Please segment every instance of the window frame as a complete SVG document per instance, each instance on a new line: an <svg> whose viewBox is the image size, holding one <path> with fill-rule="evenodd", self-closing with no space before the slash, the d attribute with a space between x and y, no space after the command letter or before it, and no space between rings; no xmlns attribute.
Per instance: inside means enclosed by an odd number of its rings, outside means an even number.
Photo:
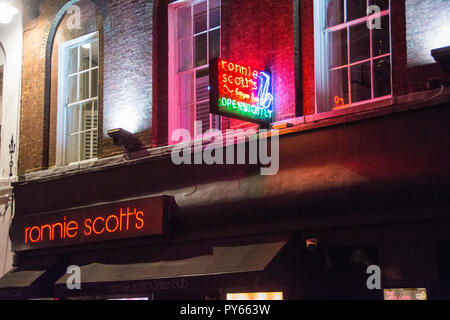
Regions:
<svg viewBox="0 0 450 320"><path fill-rule="evenodd" d="M361 108L368 104L378 104L393 97L393 78L392 73L393 69L392 62L392 28L391 1L389 0L389 5L388 9L370 15L366 15L360 18L347 21L347 0L344 3L344 22L330 27L326 26L326 9L323 0L314 0L314 33L315 43L314 48L315 54L314 60L315 70L314 74L315 92L315 115L331 115L338 112L352 108L357 107ZM367 22L379 16L381 18L389 16L389 52L378 56L373 56L373 29L370 30L370 56L369 58L351 62L350 48L351 44L350 39L350 27ZM343 69L347 67L348 97L349 103L337 108L326 111L319 112L319 106L323 101L319 101L319 90L325 87L329 87L329 82L326 81L327 77L325 74L332 70ZM370 61L371 99L364 100L352 103L351 66L363 64ZM328 63L329 55L330 50L325 40L325 34L331 32L339 31L340 30L347 30L347 63L336 67L330 67ZM379 97L375 97L374 90L374 69L373 65L375 60L381 59L389 56L390 82L390 94Z"/></svg>
<svg viewBox="0 0 450 320"><path fill-rule="evenodd" d="M209 69L210 45L209 35L211 31L220 30L219 35L219 57L221 56L222 48L221 44L222 38L222 19L220 15L220 25L213 28L209 28L210 11L209 0L180 0L172 2L168 6L168 47L169 51L168 68L168 139L169 146L176 143L170 139L174 130L180 128L181 121L178 109L178 98L177 83L179 75L194 73L192 87L196 90L193 94L191 105L191 126L190 131L193 139L197 137L197 129L195 126L197 119L197 104L208 101L206 100L197 101L197 91L195 72L202 70ZM192 7L203 2L207 2L207 26L204 31L197 33L193 30L189 38L195 39L196 35L207 34L206 48L207 56L207 63L201 66L195 66L195 47L193 43L191 44L192 56L192 63L191 67L183 71L179 71L179 47L178 42L187 38L178 39L178 10L186 6ZM212 115L217 117L216 120L220 128L220 116L216 115ZM210 115L210 128L212 128L211 113ZM222 10L222 0L219 8ZM194 28L194 22L191 27Z"/></svg>
<svg viewBox="0 0 450 320"><path fill-rule="evenodd" d="M67 58L68 52L71 48L79 46L79 47L88 42L98 41L100 46L100 41L99 32L95 31L72 40L59 44L58 51L58 91L57 114L56 155L56 166L69 166L78 163L93 161L97 160L98 157L82 160L79 153L79 160L68 163L66 160L67 142L67 127L66 114L65 110L67 105L67 86L66 84L69 74L66 74L66 69L69 59ZM99 101L100 101L100 48L99 51L99 61L97 68L98 89L96 98L90 98L73 103L81 105L87 102L97 101L97 116L101 115L99 111L100 107ZM70 74L71 75L87 72L91 73L94 68L89 68L86 70L80 71ZM99 126L100 119L97 119L97 147L98 149ZM77 132L81 137L83 131ZM88 79L91 81L91 74ZM79 89L79 82L76 87ZM96 130L86 130L94 132ZM78 55L78 64L80 63Z"/></svg>

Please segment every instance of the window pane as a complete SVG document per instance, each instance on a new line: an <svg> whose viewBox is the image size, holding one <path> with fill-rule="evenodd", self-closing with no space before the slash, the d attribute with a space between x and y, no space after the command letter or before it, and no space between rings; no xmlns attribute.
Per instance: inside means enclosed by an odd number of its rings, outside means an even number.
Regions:
<svg viewBox="0 0 450 320"><path fill-rule="evenodd" d="M90 85L89 78L89 71L88 71L81 74L80 75L80 81L79 94L80 92L79 98L80 100L78 101L82 101L86 99L89 99L89 89Z"/></svg>
<svg viewBox="0 0 450 320"><path fill-rule="evenodd" d="M374 49L373 55L374 57L385 54L390 52L390 31L389 16L384 16L381 20L381 29L373 29L373 51Z"/></svg>
<svg viewBox="0 0 450 320"><path fill-rule="evenodd" d="M97 112L97 103L95 102L89 102L82 105L82 113L81 118L82 116L81 130L84 131L93 129L97 128L97 122L98 117Z"/></svg>
<svg viewBox="0 0 450 320"><path fill-rule="evenodd" d="M348 83L348 68L342 68L337 70L333 70L329 72L330 80L330 94L329 101L331 106L334 106L329 109L334 109L349 104Z"/></svg>
<svg viewBox="0 0 450 320"><path fill-rule="evenodd" d="M76 134L74 135L68 135L66 138L66 163L78 162L79 160L79 149L80 151L79 139L80 135Z"/></svg>
<svg viewBox="0 0 450 320"><path fill-rule="evenodd" d="M206 34L202 34L195 37L195 67L202 66L208 63L207 60L207 34L205 33Z"/></svg>
<svg viewBox="0 0 450 320"><path fill-rule="evenodd" d="M381 11L383 11L389 9L389 0L369 0L369 4L371 5L375 5L379 6Z"/></svg>
<svg viewBox="0 0 450 320"><path fill-rule="evenodd" d="M347 0L347 21L355 20L356 19L361 18L367 15L367 1L365 0Z"/></svg>
<svg viewBox="0 0 450 320"><path fill-rule="evenodd" d="M98 40L94 41L93 41L91 45L91 51L92 67L97 67L99 64L99 44Z"/></svg>
<svg viewBox="0 0 450 320"><path fill-rule="evenodd" d="M68 54L68 70L67 75L75 73L78 71L78 47L74 47L74 48L69 49Z"/></svg>
<svg viewBox="0 0 450 320"><path fill-rule="evenodd" d="M90 97L93 98L97 97L98 95L98 87L99 83L98 76L98 69L94 69L92 70L91 71L91 92Z"/></svg>
<svg viewBox="0 0 450 320"><path fill-rule="evenodd" d="M191 10L192 10L190 6L186 6L184 7L179 9L178 12L178 39L182 39L188 37L192 35L192 23Z"/></svg>
<svg viewBox="0 0 450 320"><path fill-rule="evenodd" d="M196 80L196 102L200 101L209 100L209 69L208 68L197 71Z"/></svg>
<svg viewBox="0 0 450 320"><path fill-rule="evenodd" d="M345 0L325 0L326 4L325 3L326 13L326 20L325 26L330 27L344 23L345 14L344 9Z"/></svg>
<svg viewBox="0 0 450 320"><path fill-rule="evenodd" d="M351 67L351 91L352 103L358 102L371 99L371 82L370 65L370 61L365 63L359 64Z"/></svg>
<svg viewBox="0 0 450 320"><path fill-rule="evenodd" d="M370 58L370 29L368 28L366 23L362 23L355 26L350 27L350 61L351 63L363 60Z"/></svg>
<svg viewBox="0 0 450 320"><path fill-rule="evenodd" d="M198 4L194 6L194 33L196 34L205 31L207 28L207 2L205 1L203 2Z"/></svg>
<svg viewBox="0 0 450 320"><path fill-rule="evenodd" d="M201 121L202 125L202 133L203 133L210 129L211 126L210 121L210 117L209 108L210 106L208 101L205 102L197 103L196 110L196 121Z"/></svg>
<svg viewBox="0 0 450 320"><path fill-rule="evenodd" d="M178 60L179 66L179 71L184 71L190 69L192 66L192 38L188 38L183 40L178 41L178 45L179 45L178 49L179 61Z"/></svg>
<svg viewBox="0 0 450 320"><path fill-rule="evenodd" d="M210 40L209 46L209 50L210 50L209 54L209 58L210 60L215 58L220 57L220 29L218 29L211 32L210 31L210 35L209 42Z"/></svg>
<svg viewBox="0 0 450 320"><path fill-rule="evenodd" d="M332 68L348 64L347 45L347 29L343 29L338 31L328 33L329 37L329 66Z"/></svg>
<svg viewBox="0 0 450 320"><path fill-rule="evenodd" d="M94 119L93 122L93 128L98 129L99 126L98 125L99 116L98 115L98 101L94 101L92 102L93 104Z"/></svg>
<svg viewBox="0 0 450 320"><path fill-rule="evenodd" d="M214 28L220 26L221 19L221 15L220 0L210 0L210 24L209 29Z"/></svg>
<svg viewBox="0 0 450 320"><path fill-rule="evenodd" d="M189 72L178 76L177 92L178 90L178 105L185 105L192 104L193 102L193 94L194 90L193 85L193 76L192 72Z"/></svg>
<svg viewBox="0 0 450 320"><path fill-rule="evenodd" d="M75 133L80 131L81 129L81 125L79 120L80 118L80 107L79 105L75 105L66 108L66 112L65 116L66 122L66 133L69 134Z"/></svg>
<svg viewBox="0 0 450 320"><path fill-rule="evenodd" d="M374 72L374 92L375 98L384 96L391 95L391 80L390 61L390 57L374 60L373 64Z"/></svg>
<svg viewBox="0 0 450 320"><path fill-rule="evenodd" d="M97 143L98 135L96 129L95 131L91 131L85 132L80 135L81 159L79 160L86 160L95 158L97 154Z"/></svg>
<svg viewBox="0 0 450 320"><path fill-rule="evenodd" d="M201 70L197 71L196 76L196 99L197 103L196 110L196 120L202 122L202 133L210 129L209 94L209 73L208 68Z"/></svg>
<svg viewBox="0 0 450 320"><path fill-rule="evenodd" d="M90 68L90 52L91 44L90 42L85 44L80 47L80 71L86 70Z"/></svg>
<svg viewBox="0 0 450 320"><path fill-rule="evenodd" d="M75 75L67 78L67 83L66 81L67 86L66 91L67 89L67 103L69 104L78 101L77 92L77 81L78 77L79 76Z"/></svg>
<svg viewBox="0 0 450 320"><path fill-rule="evenodd" d="M180 106L178 107L179 115L179 122L180 128L182 128L190 131L192 130L191 119L192 105L188 105L186 106Z"/></svg>

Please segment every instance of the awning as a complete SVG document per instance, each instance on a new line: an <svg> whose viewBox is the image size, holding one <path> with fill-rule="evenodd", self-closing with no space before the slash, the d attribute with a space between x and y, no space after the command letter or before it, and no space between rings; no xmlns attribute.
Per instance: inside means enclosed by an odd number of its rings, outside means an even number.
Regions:
<svg viewBox="0 0 450 320"><path fill-rule="evenodd" d="M289 238L285 237L276 240L256 243L235 244L225 243L193 243L173 244L159 249L161 253L155 255L150 262L128 263L103 263L95 262L81 266L80 271L82 292L68 292L66 283L70 275L66 274L56 282L57 291L62 295L73 294L80 295L84 291L97 294L120 293L121 288L134 291L129 287L134 287L142 291L150 292L154 290L175 289L191 288L197 277L217 276L230 274L247 273L265 270L274 258L286 244ZM174 259L174 257L179 257L181 252L191 257ZM120 253L116 254L116 261L120 261ZM145 249L140 254L145 255ZM199 255L195 252L203 252ZM163 281L168 279L172 281Z"/></svg>
<svg viewBox="0 0 450 320"><path fill-rule="evenodd" d="M20 267L16 267L11 270L0 279L0 299L20 299L43 298L50 298L54 297L54 292L53 287L54 281L60 277L62 273L62 264L59 257L36 257L23 261Z"/></svg>

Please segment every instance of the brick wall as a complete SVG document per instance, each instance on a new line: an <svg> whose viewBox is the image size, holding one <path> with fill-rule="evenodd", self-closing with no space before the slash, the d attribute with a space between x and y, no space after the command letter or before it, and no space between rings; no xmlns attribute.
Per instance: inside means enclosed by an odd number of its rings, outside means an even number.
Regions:
<svg viewBox="0 0 450 320"><path fill-rule="evenodd" d="M272 84L274 96L274 104L276 115L276 121L294 117L296 113L295 106L295 77L294 32L294 2L290 0L273 1L269 0L256 0L238 1L222 0L222 56L227 59L249 65L262 70L267 69L272 73L273 80ZM242 122L232 119L230 123L231 127L238 127Z"/></svg>
<svg viewBox="0 0 450 320"><path fill-rule="evenodd" d="M405 39L406 61L402 62L407 65L407 76L403 87L401 93L409 93L426 89L426 83L429 79L436 78L441 78L450 80L450 77L441 70L438 64L437 65L429 52L433 49L450 45L450 6L448 0L405 0L405 12L406 30Z"/></svg>
<svg viewBox="0 0 450 320"><path fill-rule="evenodd" d="M315 114L315 85L314 46L314 0L305 0L301 1L300 14L301 44L302 82L303 90L302 88L303 102L303 115Z"/></svg>
<svg viewBox="0 0 450 320"><path fill-rule="evenodd" d="M104 56L103 106L100 110L102 127L100 149L100 158L122 152L122 149L112 146L111 140L106 135L106 130L118 127L131 127L146 145L158 146L167 144L168 118L168 24L167 7L171 0L152 1L148 0L92 0L103 20L104 38ZM271 1L267 0L222 0L222 57L272 71L274 79L273 86L277 121L303 114L309 115L315 113L314 18L313 0L294 1L290 0ZM40 4L40 16L34 20L26 19L25 23L20 162L20 173L42 169L54 164L55 154L54 138L56 125L55 120L54 87L56 72L53 54L53 67L49 62L52 51L61 40L57 38L53 44L53 35L63 31L55 29L62 18L61 9L68 2L63 0L42 0ZM417 65L425 51L420 43L429 37L430 27L422 27L424 20L438 23L439 15L446 14L445 0L406 1L391 1L392 35L393 93L399 95L425 89L427 80L432 77L449 77L442 73L436 63ZM237 127L249 125L240 121L224 119L225 127ZM299 13L295 12L298 5ZM297 60L302 66L296 65Z"/></svg>
<svg viewBox="0 0 450 320"><path fill-rule="evenodd" d="M137 134L145 145L151 145L152 111L152 78L153 80L152 47L153 1L147 0L92 0L103 20L104 38L104 69L103 94L102 127L103 134L100 142L101 158L122 152L120 148L114 147L106 134L106 130L118 127L133 128L133 133ZM60 21L64 18L65 10L72 3L83 6L83 2L58 0L41 0L39 7L39 18L31 19L25 14L24 29L24 44L21 123L21 139L19 167L19 174L47 168L54 163L55 108L51 106L53 102L52 94L55 72L52 67L52 49L62 39L57 39L54 45L54 37L65 24Z"/></svg>

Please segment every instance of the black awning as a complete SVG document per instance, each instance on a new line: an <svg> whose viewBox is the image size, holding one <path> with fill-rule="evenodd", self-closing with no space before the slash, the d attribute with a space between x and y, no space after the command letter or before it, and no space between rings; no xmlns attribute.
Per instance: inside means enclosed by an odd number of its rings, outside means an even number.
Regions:
<svg viewBox="0 0 450 320"><path fill-rule="evenodd" d="M15 267L6 274L0 279L0 299L15 299L19 300L23 299L44 298L54 298L54 281L59 278L63 272L63 266L61 257L49 256L44 256L40 257L29 258L22 261L19 267Z"/></svg>
<svg viewBox="0 0 450 320"><path fill-rule="evenodd" d="M81 276L81 290L68 291L66 283L70 275L64 274L56 283L56 289L59 295L63 296L80 295L89 295L119 293L123 290L131 292L149 292L161 290L194 288L199 286L199 279L204 277L251 273L265 270L266 268L288 242L290 236L285 236L275 239L254 243L240 243L239 241L211 242L206 241L168 245L152 249L159 252L147 261L126 263L128 258L117 251L115 259L105 258L95 259L103 262L93 262L80 266ZM151 253L151 249L147 250L141 248L141 257ZM130 251L130 256L135 256L134 252Z"/></svg>

